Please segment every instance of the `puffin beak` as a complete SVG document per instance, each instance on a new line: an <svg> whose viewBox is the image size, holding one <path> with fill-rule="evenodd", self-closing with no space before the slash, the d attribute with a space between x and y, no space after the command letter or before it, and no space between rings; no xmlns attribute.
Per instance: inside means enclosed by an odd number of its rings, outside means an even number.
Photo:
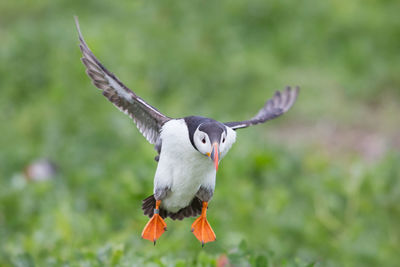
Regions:
<svg viewBox="0 0 400 267"><path fill-rule="evenodd" d="M212 151L210 155L210 157L214 162L216 171L218 170L219 158L219 147L218 143L213 143L213 147Z"/></svg>

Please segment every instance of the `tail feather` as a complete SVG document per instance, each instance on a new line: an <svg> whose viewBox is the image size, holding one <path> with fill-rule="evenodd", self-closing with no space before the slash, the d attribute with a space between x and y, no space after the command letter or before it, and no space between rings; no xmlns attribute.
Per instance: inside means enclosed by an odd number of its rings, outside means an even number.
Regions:
<svg viewBox="0 0 400 267"><path fill-rule="evenodd" d="M160 213L159 213L162 218L170 217L173 220L177 220L175 219L181 220L185 218L186 217L194 217L200 214L201 214L202 206L202 202L199 198L195 196L191 203L186 207L181 209L177 212L169 212L166 210L162 208L160 208ZM153 215L156 202L154 195L152 195L143 200L142 205L142 210L144 211L144 215L146 215L151 218Z"/></svg>

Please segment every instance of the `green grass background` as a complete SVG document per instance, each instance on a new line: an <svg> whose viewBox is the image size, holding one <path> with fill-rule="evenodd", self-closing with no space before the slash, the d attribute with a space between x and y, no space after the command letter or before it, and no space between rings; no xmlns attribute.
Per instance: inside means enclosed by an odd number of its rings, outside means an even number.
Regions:
<svg viewBox="0 0 400 267"><path fill-rule="evenodd" d="M400 246L400 38L399 1L310 1L223 0L219 1L111 1L101 0L80 1L20 0L0 1L0 266L214 266L225 257L235 266L399 266ZM247 119L277 90L287 85L298 85L302 88L298 101L288 114L267 124L239 131L237 142L221 164L218 173L216 191L208 212L209 220L217 235L217 241L203 248L189 231L193 219L175 222L167 219L168 231L160 239L156 247L139 236L148 219L141 214L141 200L151 194L156 163L154 150L139 133L130 119L112 106L91 84L81 63L73 15L77 15L87 42L99 59L131 89L169 116L204 115L223 121ZM61 167L56 179L45 182L24 182L22 169L36 158L50 158Z"/></svg>

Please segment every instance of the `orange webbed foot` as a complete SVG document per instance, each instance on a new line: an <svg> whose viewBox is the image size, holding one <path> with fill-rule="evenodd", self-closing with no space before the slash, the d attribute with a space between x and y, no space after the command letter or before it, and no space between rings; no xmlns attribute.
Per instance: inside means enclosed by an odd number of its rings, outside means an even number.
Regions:
<svg viewBox="0 0 400 267"><path fill-rule="evenodd" d="M166 231L166 224L162 217L158 214L159 209L158 208L160 203L157 201L155 212L153 216L146 225L142 233L142 238L146 239L150 241L154 242L154 246L156 244L156 240Z"/></svg>
<svg viewBox="0 0 400 267"><path fill-rule="evenodd" d="M203 202L203 206L202 213L195 221L192 225L191 229L196 238L202 243L203 247L205 243L212 242L216 240L216 236L206 218L207 202Z"/></svg>

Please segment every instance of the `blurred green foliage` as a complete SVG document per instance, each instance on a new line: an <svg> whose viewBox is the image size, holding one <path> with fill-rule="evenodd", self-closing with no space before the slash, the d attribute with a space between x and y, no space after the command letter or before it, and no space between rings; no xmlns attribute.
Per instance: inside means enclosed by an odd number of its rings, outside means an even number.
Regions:
<svg viewBox="0 0 400 267"><path fill-rule="evenodd" d="M397 133L400 92L400 38L399 1L259 1L191 1L76 1L0 1L0 266L211 266L226 260L237 266L397 266L400 261L400 155L395 146L389 147L378 160L370 161L358 153L344 151L334 153L324 146L316 145L311 137L319 122L353 128L372 129L387 137ZM87 42L99 59L130 88L169 116L202 115L225 121L245 119L253 115L274 90L289 85L300 85L302 89L298 102L286 116L270 123L238 132L238 141L222 163L218 172L216 193L207 214L218 238L203 249L190 232L191 218L180 222L167 221L169 231L162 236L156 247L139 237L146 220L140 208L142 199L151 194L155 167L155 152L135 128L129 118L118 111L91 85L82 65L73 15L79 16L82 30ZM56 179L42 183L26 182L22 177L22 170L30 161L43 157L50 158L61 167ZM299 145L292 145L298 134L298 128L287 128L286 125L302 125L311 136ZM280 134L289 132L287 140L276 141L270 131ZM332 136L340 144L346 137Z"/></svg>

